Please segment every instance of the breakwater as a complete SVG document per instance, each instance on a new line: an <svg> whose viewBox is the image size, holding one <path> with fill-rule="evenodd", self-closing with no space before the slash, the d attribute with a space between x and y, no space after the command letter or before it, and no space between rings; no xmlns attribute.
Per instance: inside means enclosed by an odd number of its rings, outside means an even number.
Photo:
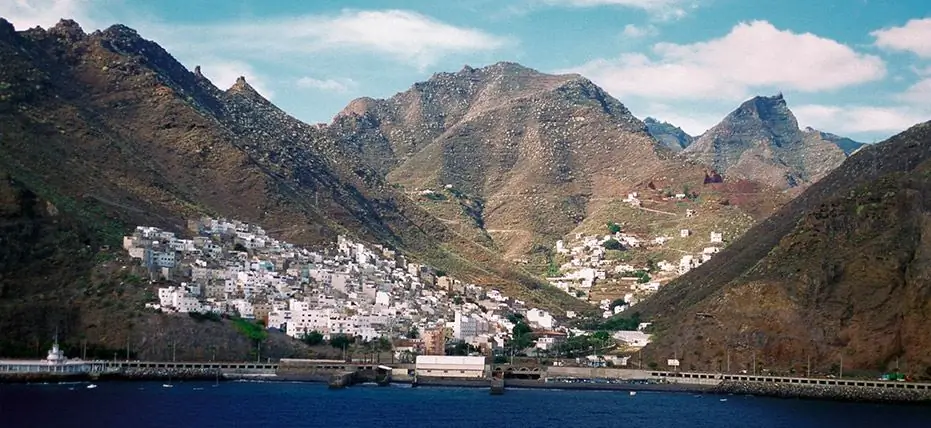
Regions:
<svg viewBox="0 0 931 428"><path fill-rule="evenodd" d="M784 398L820 399L824 400L866 402L899 403L931 403L931 390L900 388L893 388L862 386L814 385L783 383L773 383L738 381L725 381L708 389L709 392L723 394L744 394Z"/></svg>

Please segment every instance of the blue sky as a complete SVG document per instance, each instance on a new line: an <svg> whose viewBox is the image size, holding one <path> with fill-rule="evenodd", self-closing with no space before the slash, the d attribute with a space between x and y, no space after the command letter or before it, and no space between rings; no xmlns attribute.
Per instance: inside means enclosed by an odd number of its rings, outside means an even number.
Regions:
<svg viewBox="0 0 931 428"><path fill-rule="evenodd" d="M882 139L931 117L931 0L425 0L275 1L231 0L0 0L0 14L20 29L53 25L61 17L73 17L88 31L120 22L136 29L145 37L157 41L191 70L196 64L219 87L228 88L239 74L284 110L307 122L327 122L355 97L388 97L440 71L457 71L467 64L475 67L512 60L544 72L579 72L605 88L641 118L651 116L677 124L693 134L702 133L748 97L783 92L801 124L871 142Z"/></svg>

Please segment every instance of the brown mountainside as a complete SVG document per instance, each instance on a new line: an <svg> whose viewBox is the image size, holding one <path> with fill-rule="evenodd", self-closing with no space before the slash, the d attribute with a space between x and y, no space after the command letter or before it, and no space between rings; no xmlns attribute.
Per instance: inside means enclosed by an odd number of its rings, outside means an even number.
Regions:
<svg viewBox="0 0 931 428"><path fill-rule="evenodd" d="M2 242L19 242L0 266L0 326L7 342L48 341L56 325L68 324L67 341L82 335L104 346L119 347L128 337L153 337L157 323L142 320L126 324L121 316L101 317L105 306L118 304L123 293L131 293L123 279L94 274L101 269L100 261L118 255L119 237L139 223L178 229L188 217L206 213L261 223L272 234L300 245L330 241L339 231L389 245L471 282L502 287L513 295L548 308L571 307L579 304L505 263L498 255L462 236L386 184L382 175L324 134L278 110L242 80L227 91L219 90L197 72L188 71L156 44L140 37L134 30L118 25L87 35L72 21L64 21L47 31L38 28L17 33L9 23L0 19L0 140L0 172L11 190L2 222ZM129 315L139 302L126 298L121 304ZM25 312L33 314L32 323L21 323Z"/></svg>
<svg viewBox="0 0 931 428"><path fill-rule="evenodd" d="M931 273L928 269L931 242L931 123L924 123L875 146L867 146L764 222L760 223L708 263L668 285L639 308L658 321L656 341L643 354L658 362L677 352L686 368L718 370L729 358L732 370L749 369L754 356L763 368L784 372L804 370L810 356L814 373L837 372L842 358L845 372L889 370L898 363L905 372L928 377L931 364L927 327L931 321Z"/></svg>
<svg viewBox="0 0 931 428"><path fill-rule="evenodd" d="M597 218L602 230L605 220L624 222L626 218L613 218L616 204L630 192L703 192L708 169L676 159L672 150L655 140L644 125L619 102L588 80L578 75L549 75L512 63L500 63L482 68L465 67L457 73L442 73L386 100L358 99L337 116L327 131L348 150L353 150L443 221L512 258L545 252L555 240L582 226L586 219ZM781 200L773 191L751 184L755 192L749 199ZM423 195L425 190L441 192L448 187L453 195Z"/></svg>

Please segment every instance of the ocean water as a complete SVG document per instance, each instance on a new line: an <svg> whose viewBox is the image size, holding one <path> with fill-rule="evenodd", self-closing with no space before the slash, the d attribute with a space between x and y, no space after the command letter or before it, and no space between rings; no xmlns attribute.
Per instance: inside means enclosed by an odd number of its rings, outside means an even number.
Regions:
<svg viewBox="0 0 931 428"><path fill-rule="evenodd" d="M664 392L639 392L634 397L625 392L534 390L509 389L502 396L491 396L486 389L424 387L418 388L400 387L356 386L341 390L328 390L325 384L229 382L214 387L212 382L177 382L173 388L163 388L160 383L100 383L96 389L87 389L85 384L0 385L0 428L37 427L61 428L68 427L265 427L449 427L621 427L625 428L704 427L931 427L931 407L912 405L881 405L740 396L700 395Z"/></svg>

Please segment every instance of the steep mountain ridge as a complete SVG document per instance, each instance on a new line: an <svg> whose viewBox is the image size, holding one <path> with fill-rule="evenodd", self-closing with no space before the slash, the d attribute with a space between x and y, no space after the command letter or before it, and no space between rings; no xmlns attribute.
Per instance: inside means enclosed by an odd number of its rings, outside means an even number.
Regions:
<svg viewBox="0 0 931 428"><path fill-rule="evenodd" d="M805 186L815 182L843 162L847 153L825 134L801 131L794 115L789 109L783 96L779 94L771 97L757 96L743 103L720 123L706 132L682 152L685 157L712 167L726 177L753 179L766 182L779 189L787 189L799 186Z"/></svg>
<svg viewBox="0 0 931 428"><path fill-rule="evenodd" d="M512 258L544 254L555 240L586 224L585 220L593 216L602 216L630 192L649 191L681 192L683 188L700 191L706 183L706 168L675 159L673 150L655 140L643 124L621 103L588 80L578 75L547 75L513 63L500 63L482 68L466 67L455 73L442 73L386 100L361 99L351 102L326 130L348 150L354 150L375 169L381 170L392 184L401 187L438 217ZM422 198L420 192L439 190L449 187L460 204L444 204L435 197Z"/></svg>
<svg viewBox="0 0 931 428"><path fill-rule="evenodd" d="M261 223L272 235L301 245L330 241L339 231L389 245L469 281L502 287L511 294L546 307L578 307L560 292L544 286L487 249L458 234L387 185L382 176L318 130L285 114L259 95L243 78L226 92L215 87L196 70L192 74L156 44L121 24L86 35L75 22L64 20L53 28L16 32L7 21L0 19L0 156L0 169L16 186L49 206L47 216L28 216L21 209L5 221L3 240L30 235L22 254L34 254L41 269L20 269L24 264L6 265L0 274L1 308L28 308L43 319L24 325L21 310L0 310L0 328L14 326L4 338L11 341L46 340L64 318L88 339L111 347L124 343L128 328L155 329L158 323L140 321L135 328L118 318L99 317L103 305L113 305L113 296L84 304L68 304L99 283L120 289L120 281L92 275L98 258L113 258L121 236L137 223L179 229L186 218L206 213ZM73 232L58 248L46 245ZM46 225L75 224L68 229Z"/></svg>
<svg viewBox="0 0 931 428"><path fill-rule="evenodd" d="M930 311L931 275L927 270L931 227L931 122L916 126L880 144L865 147L765 221L758 224L711 261L660 290L641 310L658 320L657 342L643 353L658 361L677 351L685 367L717 370L727 356L733 368L750 369L750 361L757 360L764 368L785 372L801 370L810 356L814 373L837 372L842 359L845 372L887 370L897 361L903 361L903 370L925 376L930 363L926 331Z"/></svg>
<svg viewBox="0 0 931 428"><path fill-rule="evenodd" d="M803 131L805 133L807 138L813 138L831 142L840 148L848 156L867 145L864 143L858 142L846 137L839 136L831 133L820 131L810 127L806 127Z"/></svg>

